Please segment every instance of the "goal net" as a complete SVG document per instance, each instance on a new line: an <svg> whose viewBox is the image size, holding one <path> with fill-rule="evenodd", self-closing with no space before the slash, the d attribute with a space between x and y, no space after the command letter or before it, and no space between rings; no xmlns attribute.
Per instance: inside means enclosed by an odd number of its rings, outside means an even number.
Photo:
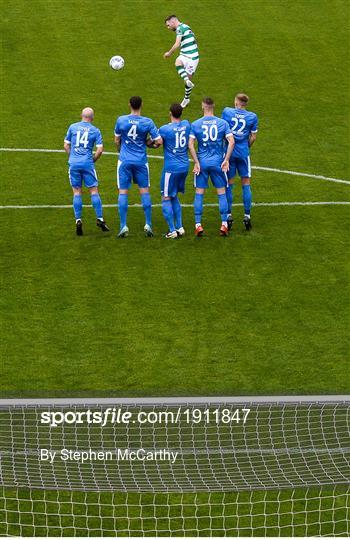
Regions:
<svg viewBox="0 0 350 540"><path fill-rule="evenodd" d="M345 396L321 397L241 398L203 398L44 400L0 400L0 535L25 536L279 536L349 535L350 430L349 423L350 398Z"/></svg>

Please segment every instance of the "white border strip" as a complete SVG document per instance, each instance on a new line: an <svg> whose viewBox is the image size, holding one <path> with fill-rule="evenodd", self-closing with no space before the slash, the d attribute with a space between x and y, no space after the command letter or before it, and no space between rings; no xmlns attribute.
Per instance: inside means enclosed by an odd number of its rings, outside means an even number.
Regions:
<svg viewBox="0 0 350 540"><path fill-rule="evenodd" d="M118 397L114 398L62 398L40 399L0 399L0 407L16 406L47 405L82 405L86 404L117 405L151 405L160 404L164 405L181 404L217 404L230 403L234 404L251 403L264 403L268 404L293 403L334 403L345 402L350 403L350 395L312 395L292 396L231 396L215 397L211 396L205 397L166 397L122 398Z"/></svg>
<svg viewBox="0 0 350 540"><path fill-rule="evenodd" d="M346 205L350 205L350 201L317 201L313 202L271 202L253 203L252 207L269 207L288 206L319 206L336 205L341 206ZM72 209L72 205L0 205L0 210L13 209ZM103 204L103 208L117 208L118 204ZM217 207L218 203L205 203L203 207ZM130 208L142 208L141 204L136 203L128 206ZM192 208L193 204L184 203L180 206L187 208ZM243 207L242 203L233 204L234 207ZM155 203L157 204L152 204L152 207L161 207L161 204ZM90 205L82 205L85 207L93 207Z"/></svg>
<svg viewBox="0 0 350 540"><path fill-rule="evenodd" d="M350 185L350 181L331 177L327 177L322 175L316 175L308 173L286 170L261 166L252 166L252 169L282 174L295 175L293 176L305 177L339 183ZM63 153L66 152L62 149L57 149L19 148L11 148L1 147L0 151L5 152L26 152L49 153ZM164 160L163 156L157 155L148 155L148 158L153 159L159 159ZM105 155L119 155L118 152L103 151Z"/></svg>

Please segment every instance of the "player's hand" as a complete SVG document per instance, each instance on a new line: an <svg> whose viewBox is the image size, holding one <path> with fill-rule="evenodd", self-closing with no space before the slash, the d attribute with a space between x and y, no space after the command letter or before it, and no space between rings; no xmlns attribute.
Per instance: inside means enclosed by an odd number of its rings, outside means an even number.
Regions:
<svg viewBox="0 0 350 540"><path fill-rule="evenodd" d="M196 162L193 169L193 173L197 175L200 173L200 166L199 162Z"/></svg>
<svg viewBox="0 0 350 540"><path fill-rule="evenodd" d="M226 173L228 171L229 167L229 163L227 159L226 159L222 162L221 167L222 171Z"/></svg>
<svg viewBox="0 0 350 540"><path fill-rule="evenodd" d="M164 53L163 57L166 58L170 57L171 56L171 52L170 54L168 50L167 52Z"/></svg>

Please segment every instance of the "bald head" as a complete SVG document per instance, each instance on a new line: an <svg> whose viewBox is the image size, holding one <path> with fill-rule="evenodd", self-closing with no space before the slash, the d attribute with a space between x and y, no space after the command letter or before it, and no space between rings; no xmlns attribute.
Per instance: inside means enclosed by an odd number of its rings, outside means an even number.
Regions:
<svg viewBox="0 0 350 540"><path fill-rule="evenodd" d="M83 109L81 113L81 117L83 121L90 122L93 120L94 116L94 110L92 109L93 108L87 107Z"/></svg>

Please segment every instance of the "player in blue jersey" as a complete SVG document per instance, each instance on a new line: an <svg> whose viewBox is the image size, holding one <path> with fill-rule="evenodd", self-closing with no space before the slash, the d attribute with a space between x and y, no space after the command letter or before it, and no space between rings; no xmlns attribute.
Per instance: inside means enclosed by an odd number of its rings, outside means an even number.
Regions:
<svg viewBox="0 0 350 540"><path fill-rule="evenodd" d="M117 168L117 184L119 192L118 202L120 221L120 231L117 237L124 237L128 236L129 232L127 225L128 195L132 182L137 183L139 190L146 221L144 228L146 236L153 237L151 216L152 210L151 198L149 190L150 183L149 170L147 159L146 146L160 139L160 135L154 122L149 118L141 116L142 99L138 96L132 96L129 101L131 113L118 118L115 125L115 143L120 152Z"/></svg>
<svg viewBox="0 0 350 540"><path fill-rule="evenodd" d="M190 123L186 120L181 120L183 109L179 103L173 103L170 108L170 122L159 129L164 150L164 165L162 173L160 186L162 198L162 209L164 217L168 225L169 230L164 238L176 238L185 234L185 232L182 222L182 210L178 195L179 192L184 193L185 189L185 183L189 168L188 147L190 128Z"/></svg>
<svg viewBox="0 0 350 540"><path fill-rule="evenodd" d="M250 183L251 177L250 148L256 140L256 136L258 129L258 118L256 114L246 110L249 98L246 94L236 94L234 102L234 107L226 107L223 111L222 116L229 124L235 139L235 147L230 160L230 165L228 173L229 183L227 190L228 209L228 219L229 229L233 224L231 211L233 202L233 187L234 179L237 170L241 178L244 209L244 214L243 223L247 231L252 228L250 212L251 210L252 196Z"/></svg>
<svg viewBox="0 0 350 540"><path fill-rule="evenodd" d="M93 125L94 113L93 109L88 107L83 109L81 115L82 121L70 125L64 140L64 148L69 157L69 177L73 192L73 206L76 222L76 234L79 236L83 235L82 219L82 190L83 182L90 192L92 204L96 214L97 220L97 226L103 231L110 231L103 218L101 197L98 192L98 180L95 169L94 164L100 157L103 152L103 143L100 130ZM93 155L93 150L96 144L96 150Z"/></svg>
<svg viewBox="0 0 350 540"><path fill-rule="evenodd" d="M198 156L199 164L195 162L194 173L194 183L196 190L194 203L195 221L195 235L202 236L204 232L201 222L203 210L203 201L205 189L208 189L208 180L210 176L212 182L217 191L219 202L219 208L222 221L220 231L220 236L228 236L228 230L227 218L228 208L226 195L227 179L227 172L229 165L229 160L234 147L234 139L229 126L227 122L219 118L214 115L214 103L212 99L208 97L202 101L202 108L204 116L192 123L190 135L189 148L192 155L194 148L194 142L197 138L198 146L197 154ZM224 148L224 144L227 139L227 150L225 155Z"/></svg>

